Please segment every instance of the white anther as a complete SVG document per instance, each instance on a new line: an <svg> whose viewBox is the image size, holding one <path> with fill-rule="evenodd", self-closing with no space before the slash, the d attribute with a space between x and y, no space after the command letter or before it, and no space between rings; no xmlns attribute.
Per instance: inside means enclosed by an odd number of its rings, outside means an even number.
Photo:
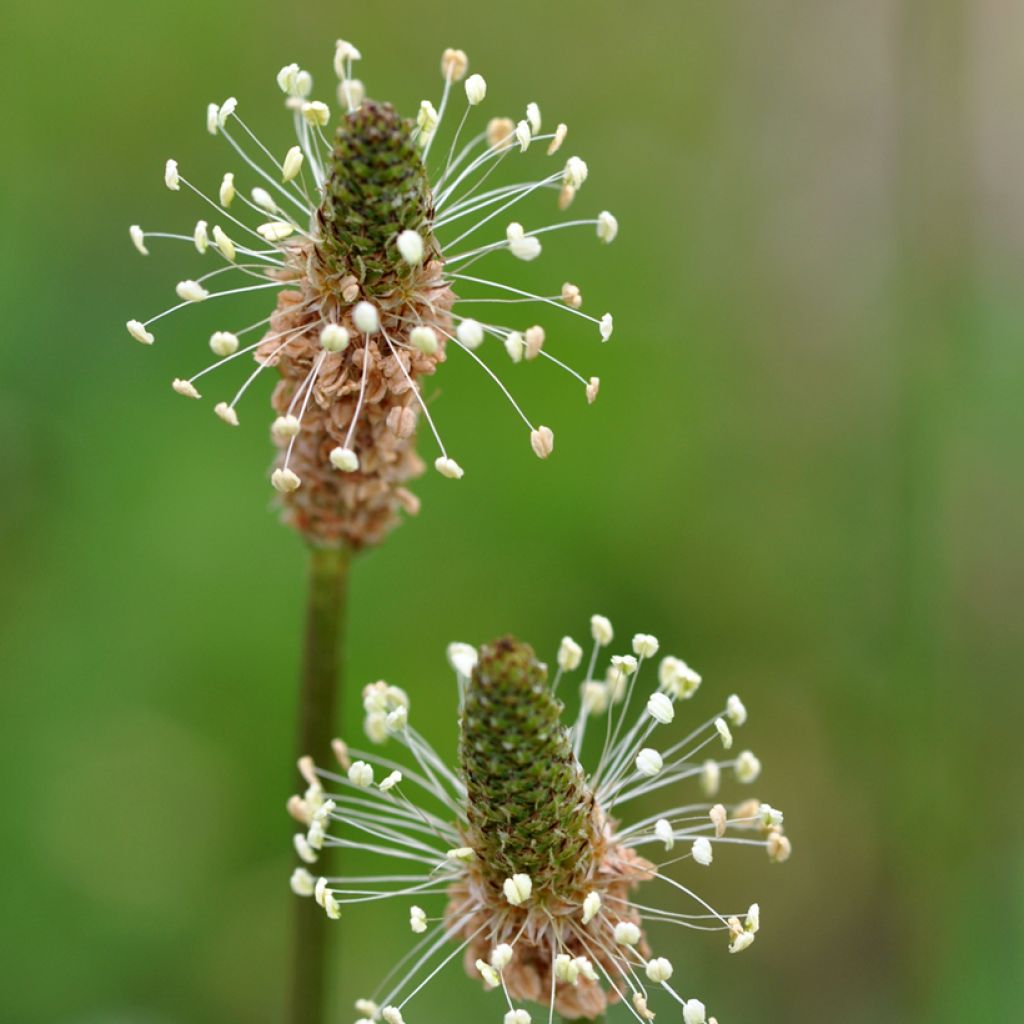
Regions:
<svg viewBox="0 0 1024 1024"><path fill-rule="evenodd" d="M593 680L587 680L580 685L581 705L587 714L600 715L607 710L609 702L609 690L605 683Z"/></svg>
<svg viewBox="0 0 1024 1024"><path fill-rule="evenodd" d="M413 932L417 934L421 934L426 931L428 926L425 911L418 906L413 905L410 909L410 927Z"/></svg>
<svg viewBox="0 0 1024 1024"><path fill-rule="evenodd" d="M512 946L506 943L502 943L495 946L490 955L490 963L497 971L502 971L512 962L514 955L514 951Z"/></svg>
<svg viewBox="0 0 1024 1024"><path fill-rule="evenodd" d="M573 671L582 663L583 649L569 636L564 636L560 643L557 656L557 665L564 671Z"/></svg>
<svg viewBox="0 0 1024 1024"><path fill-rule="evenodd" d="M554 136L549 145L547 151L547 155L552 155L559 150L565 139L567 132L567 125L560 123L557 127Z"/></svg>
<svg viewBox="0 0 1024 1024"><path fill-rule="evenodd" d="M525 356L527 360L533 360L540 354L546 337L544 329L539 325L534 325L527 329L525 333Z"/></svg>
<svg viewBox="0 0 1024 1024"><path fill-rule="evenodd" d="M692 697L700 685L701 677L684 662L676 657L668 656L662 660L659 666L659 683L661 688L677 699L686 699Z"/></svg>
<svg viewBox="0 0 1024 1024"><path fill-rule="evenodd" d="M773 831L768 837L767 844L767 850L770 860L776 863L781 863L787 860L790 856L792 847L789 838L777 831Z"/></svg>
<svg viewBox="0 0 1024 1024"><path fill-rule="evenodd" d="M424 242L422 236L414 230L408 229L402 231L397 238L396 245L403 260L408 264L413 266L421 264L424 253Z"/></svg>
<svg viewBox="0 0 1024 1024"><path fill-rule="evenodd" d="M618 223L616 217L608 211L602 211L598 216L596 229L598 239L604 243L609 244L615 240L618 232Z"/></svg>
<svg viewBox="0 0 1024 1024"><path fill-rule="evenodd" d="M757 779L761 771L761 762L750 750L740 752L736 760L735 771L736 778L740 783L749 784Z"/></svg>
<svg viewBox="0 0 1024 1024"><path fill-rule="evenodd" d="M434 464L436 470L444 476L450 479L461 479L465 473L462 468L453 458L442 456L436 459Z"/></svg>
<svg viewBox="0 0 1024 1024"><path fill-rule="evenodd" d="M649 715L661 724L668 724L672 722L675 716L675 712L674 707L670 699L661 692L657 692L651 695L647 703L647 711Z"/></svg>
<svg viewBox="0 0 1024 1024"><path fill-rule="evenodd" d="M207 107L206 118L206 128L209 134L216 135L219 128L219 106L215 103L209 103Z"/></svg>
<svg viewBox="0 0 1024 1024"><path fill-rule="evenodd" d="M446 651L447 660L453 669L462 677L469 678L478 662L478 650L471 645L459 642L453 642L448 645Z"/></svg>
<svg viewBox="0 0 1024 1024"><path fill-rule="evenodd" d="M193 234L193 239L195 247L200 254L205 254L208 248L209 239L208 236L208 226L206 220L198 220L195 226Z"/></svg>
<svg viewBox="0 0 1024 1024"><path fill-rule="evenodd" d="M673 850L675 843L675 835L671 823L666 819L662 818L655 823L654 832L658 839L662 841L667 851Z"/></svg>
<svg viewBox="0 0 1024 1024"><path fill-rule="evenodd" d="M585 898L582 905L583 909L583 924L586 925L598 914L602 905L601 895L595 891L590 891Z"/></svg>
<svg viewBox="0 0 1024 1024"><path fill-rule="evenodd" d="M416 122L423 136L431 136L436 129L438 122L438 115L436 110L431 102L427 100L422 100L420 106L416 120Z"/></svg>
<svg viewBox="0 0 1024 1024"><path fill-rule="evenodd" d="M497 988L500 984L500 978L498 973L492 966L482 959L475 960L475 966L478 972L481 976L487 989Z"/></svg>
<svg viewBox="0 0 1024 1024"><path fill-rule="evenodd" d="M632 946L636 945L640 941L641 935L640 928L634 922L621 921L614 927L614 936L615 942L621 945Z"/></svg>
<svg viewBox="0 0 1024 1024"><path fill-rule="evenodd" d="M499 118L493 118L487 123L486 136L488 144L492 149L500 151L509 149L513 143L515 136L515 125L510 119L503 117Z"/></svg>
<svg viewBox="0 0 1024 1024"><path fill-rule="evenodd" d="M540 108L536 102L530 102L527 107L526 114L526 118L529 124L532 134L535 135L540 132L542 123Z"/></svg>
<svg viewBox="0 0 1024 1024"><path fill-rule="evenodd" d="M380 329L380 322L378 310L374 305L366 301L358 302L352 312L353 323L360 332L367 335L374 334Z"/></svg>
<svg viewBox="0 0 1024 1024"><path fill-rule="evenodd" d="M363 726L364 732L371 741L376 744L382 744L386 742L388 738L387 721L387 715L382 712L371 712L364 720Z"/></svg>
<svg viewBox="0 0 1024 1024"><path fill-rule="evenodd" d="M553 433L550 428L542 425L531 431L530 441L533 452L541 459L545 459L552 453L554 444Z"/></svg>
<svg viewBox="0 0 1024 1024"><path fill-rule="evenodd" d="M470 862L474 860L476 856L475 851L470 847L461 847L446 851L446 859L453 861Z"/></svg>
<svg viewBox="0 0 1024 1024"><path fill-rule="evenodd" d="M747 711L744 705L738 696L734 694L728 697L726 708L726 715L735 727L742 726L747 720Z"/></svg>
<svg viewBox="0 0 1024 1024"><path fill-rule="evenodd" d="M196 302L202 301L209 297L209 292L200 284L193 280L185 280L180 282L176 286L176 292L183 301Z"/></svg>
<svg viewBox="0 0 1024 1024"><path fill-rule="evenodd" d="M473 74L466 80L465 89L468 102L472 106L479 105L484 99L486 95L486 81L480 74Z"/></svg>
<svg viewBox="0 0 1024 1024"><path fill-rule="evenodd" d="M360 788L369 788L373 782L374 772L372 766L362 761L356 761L350 767L347 773L349 780L355 785Z"/></svg>
<svg viewBox="0 0 1024 1024"><path fill-rule="evenodd" d="M606 313L601 318L599 325L599 330L602 341L605 342L609 340L612 335L614 327L614 321L611 313Z"/></svg>
<svg viewBox="0 0 1024 1024"><path fill-rule="evenodd" d="M518 142L521 152L525 152L528 148L532 138L532 135L529 123L525 120L520 120L516 125L514 130L515 140Z"/></svg>
<svg viewBox="0 0 1024 1024"><path fill-rule="evenodd" d="M379 789L383 792L387 792L402 782L403 776L400 770L394 770L379 783Z"/></svg>
<svg viewBox="0 0 1024 1024"><path fill-rule="evenodd" d="M336 73L339 78L344 78L346 74L348 62L361 59L361 53L355 46L345 40L339 39L336 42L336 47L334 57L334 68Z"/></svg>
<svg viewBox="0 0 1024 1024"><path fill-rule="evenodd" d="M573 959L567 954L559 954L555 957L554 966L555 979L559 982L576 986L580 974L578 966L574 964Z"/></svg>
<svg viewBox="0 0 1024 1024"><path fill-rule="evenodd" d="M143 255L149 255L149 251L145 245L145 236L142 228L138 225L130 225L130 236L133 244L138 251Z"/></svg>
<svg viewBox="0 0 1024 1024"><path fill-rule="evenodd" d="M506 338L504 344L507 353L514 363L518 363L522 360L525 348L525 342L521 333L513 331Z"/></svg>
<svg viewBox="0 0 1024 1024"><path fill-rule="evenodd" d="M234 333L226 331L216 331L211 336L209 340L209 347L214 354L221 358L234 354L239 349L239 339Z"/></svg>
<svg viewBox="0 0 1024 1024"><path fill-rule="evenodd" d="M365 98L365 87L361 79L344 79L340 82L337 90L340 103L350 110L355 110L361 106Z"/></svg>
<svg viewBox="0 0 1024 1024"><path fill-rule="evenodd" d="M691 852L694 860L699 864L703 866L708 866L712 863L713 855L712 845L708 839L702 836L693 841Z"/></svg>
<svg viewBox="0 0 1024 1024"><path fill-rule="evenodd" d="M591 615L590 625L592 637L601 647L605 647L610 644L614 636L612 624L608 618L602 615Z"/></svg>
<svg viewBox="0 0 1024 1024"><path fill-rule="evenodd" d="M714 826L716 838L720 838L726 833L727 819L727 813L725 807L720 803L714 805L709 812L709 818Z"/></svg>
<svg viewBox="0 0 1024 1024"><path fill-rule="evenodd" d="M573 959L572 963L576 970L586 979L590 981L598 981L598 976L590 960L585 956L578 956Z"/></svg>
<svg viewBox="0 0 1024 1024"><path fill-rule="evenodd" d="M314 894L315 886L315 880L312 874L304 868L300 867L295 869L290 877L290 887L295 894L304 897L310 897Z"/></svg>
<svg viewBox="0 0 1024 1024"><path fill-rule="evenodd" d="M398 707L386 715L386 726L389 733L394 734L402 732L406 727L408 723L408 709L405 707Z"/></svg>
<svg viewBox="0 0 1024 1024"><path fill-rule="evenodd" d="M221 205L226 208L230 206L234 198L236 192L234 182L234 173L228 172L224 174L219 190L219 201Z"/></svg>
<svg viewBox="0 0 1024 1024"><path fill-rule="evenodd" d="M684 1024L706 1024L705 1007L703 1003L697 999L687 999L683 1006L683 1020Z"/></svg>
<svg viewBox="0 0 1024 1024"><path fill-rule="evenodd" d="M409 340L413 347L425 355L435 355L439 348L439 340L436 332L431 326L421 325L410 330Z"/></svg>
<svg viewBox="0 0 1024 1024"><path fill-rule="evenodd" d="M657 652L659 648L659 643L656 637L650 634L636 633L632 639L632 648L635 654L646 658L653 657Z"/></svg>
<svg viewBox="0 0 1024 1024"><path fill-rule="evenodd" d="M175 392L181 395L195 399L201 398L200 393L190 381L181 379L175 379L172 383L172 387Z"/></svg>
<svg viewBox="0 0 1024 1024"><path fill-rule="evenodd" d="M518 873L503 881L503 890L506 901L513 906L519 906L528 900L532 892L532 881L529 875Z"/></svg>
<svg viewBox="0 0 1024 1024"><path fill-rule="evenodd" d="M467 54L461 49L448 48L442 53L441 66L442 77L448 80L456 82L461 81L465 76L469 64Z"/></svg>
<svg viewBox="0 0 1024 1024"><path fill-rule="evenodd" d="M379 1010L378 1004L371 1000L365 999L357 999L354 1004L354 1008L360 1013L369 1018L374 1018L377 1014Z"/></svg>
<svg viewBox="0 0 1024 1024"><path fill-rule="evenodd" d="M534 236L526 236L522 225L517 222L511 222L506 229L506 237L510 251L515 257L525 261L530 261L538 257L542 249L540 241Z"/></svg>
<svg viewBox="0 0 1024 1024"><path fill-rule="evenodd" d="M659 984L666 982L672 977L673 971L673 966L667 958L659 957L649 961L646 966L646 976L653 982Z"/></svg>
<svg viewBox="0 0 1024 1024"><path fill-rule="evenodd" d="M316 852L310 847L305 834L301 833L296 833L293 837L293 844L297 854L304 862L312 864L316 862L317 858Z"/></svg>
<svg viewBox="0 0 1024 1024"><path fill-rule="evenodd" d="M237 99L229 96L219 108L218 117L218 124L220 128L224 127L229 117L233 115L237 107Z"/></svg>
<svg viewBox="0 0 1024 1024"><path fill-rule="evenodd" d="M733 938L728 948L730 953L736 953L741 952L754 943L755 936L752 932L742 931Z"/></svg>
<svg viewBox="0 0 1024 1024"><path fill-rule="evenodd" d="M567 186L575 190L579 189L585 181L588 175L588 168L586 162L577 156L570 156L567 161L564 169L563 176L564 181Z"/></svg>
<svg viewBox="0 0 1024 1024"><path fill-rule="evenodd" d="M238 426L239 424L237 413L233 406L225 402L221 402L216 405L214 410L216 415L223 421L233 426Z"/></svg>
<svg viewBox="0 0 1024 1024"><path fill-rule="evenodd" d="M330 117L330 112L328 106L321 101L313 101L303 103L302 108L302 113L305 120L310 124L315 126L324 127L329 123Z"/></svg>
<svg viewBox="0 0 1024 1024"><path fill-rule="evenodd" d="M571 308L578 309L582 306L582 296L579 288L574 284L567 282L562 285L561 294L562 301Z"/></svg>
<svg viewBox="0 0 1024 1024"><path fill-rule="evenodd" d="M755 903L750 905L745 919L744 926L746 930L752 933L756 933L759 929L760 925L760 913L759 904Z"/></svg>
<svg viewBox="0 0 1024 1024"><path fill-rule="evenodd" d="M319 340L322 348L326 351L332 353L341 353L349 346L350 338L349 331L338 323L328 323L320 331Z"/></svg>
<svg viewBox="0 0 1024 1024"><path fill-rule="evenodd" d="M250 193L253 203L268 212L273 212L278 208L276 203L272 196L264 189L260 187L254 187Z"/></svg>
<svg viewBox="0 0 1024 1024"><path fill-rule="evenodd" d="M303 164L304 156L300 147L296 145L290 148L287 153L283 162L282 169L282 181L286 183L292 181L299 173Z"/></svg>
<svg viewBox="0 0 1024 1024"><path fill-rule="evenodd" d="M660 754L655 750L651 748L643 748L638 754L635 761L637 770L642 774L649 777L653 777L660 773L663 768L663 760Z"/></svg>
<svg viewBox="0 0 1024 1024"><path fill-rule="evenodd" d="M396 1007L392 1006L384 1007L381 1013L382 1019L388 1024L405 1024L401 1011Z"/></svg>
<svg viewBox="0 0 1024 1024"><path fill-rule="evenodd" d="M271 476L272 486L278 491L282 493L291 493L298 489L301 484L301 480L295 472L287 468L279 468L274 470Z"/></svg>
<svg viewBox="0 0 1024 1024"><path fill-rule="evenodd" d="M716 761L709 759L704 762L701 774L701 785L706 795L713 796L718 793L721 772L720 767Z"/></svg>
<svg viewBox="0 0 1024 1024"><path fill-rule="evenodd" d="M213 229L213 238L215 244L223 256L231 262L235 262L236 251L234 243L220 227L215 225Z"/></svg>
<svg viewBox="0 0 1024 1024"><path fill-rule="evenodd" d="M177 162L170 158L165 165L164 181L167 188L176 191L180 191L180 180Z"/></svg>
<svg viewBox="0 0 1024 1024"><path fill-rule="evenodd" d="M126 327L130 335L136 340L143 344L151 345L155 342L155 337L151 332L147 330L143 323L135 319L126 321Z"/></svg>
<svg viewBox="0 0 1024 1024"><path fill-rule="evenodd" d="M631 1000L633 1007L640 1019L648 1021L653 1020L656 1016L648 1008L647 999L640 990L633 993Z"/></svg>
<svg viewBox="0 0 1024 1024"><path fill-rule="evenodd" d="M724 749L730 749L733 743L733 738L728 725L723 718L720 717L715 719L714 726L722 742Z"/></svg>
<svg viewBox="0 0 1024 1024"><path fill-rule="evenodd" d="M256 229L257 233L263 238L269 242L276 242L281 241L293 234L296 229L294 225L286 221L273 221L259 225Z"/></svg>
<svg viewBox="0 0 1024 1024"><path fill-rule="evenodd" d="M525 1009L514 1009L507 1012L504 1016L503 1024L531 1024L531 1016Z"/></svg>
<svg viewBox="0 0 1024 1024"><path fill-rule="evenodd" d="M586 386L586 394L588 403L591 404L595 401L599 391L600 383L600 379L593 375L589 380Z"/></svg>
<svg viewBox="0 0 1024 1024"><path fill-rule="evenodd" d="M484 339L484 330L480 323L474 319L468 318L460 322L456 330L456 335L460 343L471 350L477 349L482 343Z"/></svg>
<svg viewBox="0 0 1024 1024"><path fill-rule="evenodd" d="M273 422L271 428L272 435L279 441L286 441L296 436L300 430L300 422L297 416L289 414L278 416Z"/></svg>

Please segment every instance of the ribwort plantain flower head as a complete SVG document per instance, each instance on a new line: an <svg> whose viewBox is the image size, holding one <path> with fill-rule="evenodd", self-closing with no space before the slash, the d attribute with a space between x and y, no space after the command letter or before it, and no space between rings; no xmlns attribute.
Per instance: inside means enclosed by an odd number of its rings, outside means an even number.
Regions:
<svg viewBox="0 0 1024 1024"><path fill-rule="evenodd" d="M365 1019L404 1020L412 998L451 961L460 957L468 974L489 989L503 990L506 1022L529 1022L531 1003L569 1019L594 1019L621 1001L637 1021L652 1019L654 998L677 1003L687 1024L711 1024L699 999L673 985L674 963L653 949L650 924L724 933L730 953L750 947L760 927L759 907L722 912L695 892L695 880L721 855L759 847L776 863L791 854L781 812L757 799L717 800L723 774L746 786L758 779L761 763L749 750L732 755L732 730L746 723L747 709L736 695L680 739L670 735L680 705L695 696L702 678L671 655L659 661L657 686L639 700L640 672L658 654L658 640L647 634L634 635L629 653L613 656L602 674L597 670L615 635L607 618L593 617L591 654L567 636L559 647L553 680L529 646L506 636L478 651L464 644L451 645L448 656L459 682L460 734L457 767L451 768L412 726L405 691L379 682L364 690L365 732L374 744L393 742L406 749L403 762L335 742L340 772L299 762L308 787L288 805L305 830L295 834L295 848L306 865L295 870L291 887L300 896L313 896L331 919L341 915L346 904L395 898L407 904L413 949L385 985L357 1006ZM320 850L329 846L364 848L401 866L402 874L319 878L312 873ZM567 676L583 668L579 711L572 725L564 726L557 692ZM635 799L662 793L663 809L652 815L629 814ZM580 762L589 727L597 752L589 770ZM689 900L685 913L659 901L660 893ZM696 800L680 792L690 782L704 790Z"/></svg>
<svg viewBox="0 0 1024 1024"><path fill-rule="evenodd" d="M424 468L414 446L421 416L426 420L438 449L434 468L450 480L464 476L428 408L423 386L452 348L481 367L525 425L533 452L545 459L554 451L554 432L525 413L493 366L494 361L546 361L573 376L590 403L597 395L600 380L580 374L549 350L548 330L528 310L590 322L603 342L612 335L612 316L584 313L580 289L573 283L552 283L552 294L536 294L505 280L503 270L540 257L547 232L588 225L602 243L612 242L619 228L611 213L525 226L512 208L531 197L555 192L559 209L566 209L587 178L587 165L579 157L558 155L566 136L565 124L545 132L538 104L530 102L522 119L482 118L487 84L480 74L469 75L466 54L447 49L441 61L442 87L437 107L425 99L413 119L401 116L389 103L371 100L352 70L362 55L352 44L339 40L335 55L337 113L313 95L312 75L294 64L282 68L276 79L293 123L296 141L288 149L266 146L242 118L235 98L207 107L206 129L229 147L233 166L213 188L201 189L170 159L163 170L165 187L199 199L201 217L190 234L130 228L131 241L143 256L164 239L182 243L218 266L177 283L178 304L143 321L127 321L130 336L151 345L164 317L195 305L262 291L275 293L274 308L265 318L246 326L223 325L208 340L215 360L192 375L174 380L174 391L197 400L210 375L248 354L258 365L214 411L222 421L237 427L239 402L264 369L277 369L271 435L280 452L271 476L290 524L316 543L360 547L378 542L396 523L399 511L416 512L419 502L405 487ZM491 175L518 162L528 165L510 185Z"/></svg>

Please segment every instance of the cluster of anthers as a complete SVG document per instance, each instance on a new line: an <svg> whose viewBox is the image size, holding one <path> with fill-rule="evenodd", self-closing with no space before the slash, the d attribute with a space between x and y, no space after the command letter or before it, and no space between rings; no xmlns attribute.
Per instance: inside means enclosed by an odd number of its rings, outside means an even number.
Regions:
<svg viewBox="0 0 1024 1024"><path fill-rule="evenodd" d="M545 327L517 314L513 323L471 311L537 306L591 322L604 342L613 334L613 316L584 313L580 288L568 281L551 294L534 294L474 268L504 253L521 262L537 259L547 232L588 226L604 244L613 241L619 228L612 213L528 227L510 218L509 210L536 193L557 192L557 207L567 209L588 176L587 164L577 156L557 158L567 133L564 123L545 132L538 104L530 102L522 119L494 118L464 139L488 88L481 74L469 74L466 53L449 48L442 57L443 90L438 105L423 100L415 119L402 119L389 104L369 100L352 70L361 53L349 42L338 41L334 60L340 114L333 140L326 133L333 117L327 104L312 97L312 76L293 63L276 76L294 123L297 143L279 156L241 118L235 97L207 108L206 129L226 142L254 185L247 191L229 170L212 197L186 177L174 159L166 162L166 188L191 191L214 211L188 234L130 228L131 240L143 256L154 241L184 242L218 266L176 285L179 303L147 319L127 321L128 332L142 344L154 343L154 324L182 308L264 290L277 292L274 312L253 324L214 331L208 343L216 360L190 377L173 380L174 391L198 400L200 379L250 352L258 365L229 400L217 402L214 412L226 423L237 426L239 402L264 369L276 366L281 378L275 392L272 436L281 453L271 476L294 526L318 543L374 544L393 526L399 511L415 512L419 504L403 485L422 470L413 437L422 413L440 449L434 466L445 477L459 479L464 470L448 452L422 395L422 378L432 373L452 344L488 374L527 426L533 451L543 459L554 449L553 431L529 418L486 358L492 344L513 363L543 359L576 378L590 403L598 394L599 378L583 376L549 351ZM540 150L555 166L514 183L494 185L492 177L508 158L529 160ZM458 82L463 84L464 108L453 120ZM233 273L248 279L237 286L224 286Z"/></svg>
<svg viewBox="0 0 1024 1024"><path fill-rule="evenodd" d="M288 808L305 829L295 835L295 850L307 866L294 871L290 887L300 896L313 897L332 920L348 905L396 898L409 901L409 928L419 939L372 996L355 1003L362 1020L402 1024L409 1003L449 962L461 955L468 973L506 996L505 1024L530 1024L531 1014L516 1003L539 1004L567 1019L599 1017L611 1003L623 1002L638 1021L652 1020L651 991L658 987L681 1007L684 1024L712 1023L701 1000L674 988L672 961L652 954L645 928L652 922L726 934L730 953L750 947L760 926L758 904L742 912L720 912L665 869L675 865L691 866L694 874L711 867L716 850L736 845L762 847L773 862L785 861L791 852L780 811L753 798L726 805L716 799L724 772L743 785L757 780L761 763L751 751L712 757L708 748L733 748L733 730L746 722L747 711L737 696L680 740L662 739L682 702L694 697L702 678L675 656L660 660L657 685L634 714L640 670L660 648L653 635L634 635L631 653L612 657L605 673L598 679L598 659L614 638L610 622L594 615L590 656L570 637L562 639L552 680L529 646L505 637L478 651L465 644L451 644L447 654L457 676L460 710L459 765L454 771L411 725L406 692L380 681L364 689L365 733L374 744L394 741L408 752L402 763L334 741L340 771L318 767L307 757L298 765L308 787ZM318 878L310 869L325 848L361 849L402 864L401 872ZM563 725L556 691L565 676L583 666L579 711L571 728ZM672 794L661 812L626 823L620 818L627 804L659 791ZM659 906L655 895L634 896L663 884L694 903L690 913ZM602 737L595 767L587 773L579 762L585 739L596 722ZM684 804L675 798L676 784L692 779L702 786L705 799ZM430 898L444 899L444 911L427 912Z"/></svg>

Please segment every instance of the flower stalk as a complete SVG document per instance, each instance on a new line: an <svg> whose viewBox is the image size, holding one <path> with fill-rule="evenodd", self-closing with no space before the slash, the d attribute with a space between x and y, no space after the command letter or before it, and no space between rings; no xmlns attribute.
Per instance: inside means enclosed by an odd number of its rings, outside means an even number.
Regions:
<svg viewBox="0 0 1024 1024"><path fill-rule="evenodd" d="M300 756L310 751L326 752L334 731L334 716L344 670L344 631L351 552L347 547L311 547L309 559L309 585L298 714L297 749ZM296 901L293 912L293 938L291 986L288 1021L292 1024L316 1024L323 1019L328 921L307 901Z"/></svg>

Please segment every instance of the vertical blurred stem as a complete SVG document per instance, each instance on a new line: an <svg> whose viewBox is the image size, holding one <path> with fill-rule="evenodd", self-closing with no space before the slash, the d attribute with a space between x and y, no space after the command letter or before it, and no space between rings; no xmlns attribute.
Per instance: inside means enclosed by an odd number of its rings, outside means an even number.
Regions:
<svg viewBox="0 0 1024 1024"><path fill-rule="evenodd" d="M310 548L309 588L298 716L297 754L322 758L328 749L334 730L334 715L343 672L345 612L351 552L346 548ZM325 997L324 986L328 919L312 899L297 899L293 901L294 932L289 1024L319 1024L323 1021Z"/></svg>

